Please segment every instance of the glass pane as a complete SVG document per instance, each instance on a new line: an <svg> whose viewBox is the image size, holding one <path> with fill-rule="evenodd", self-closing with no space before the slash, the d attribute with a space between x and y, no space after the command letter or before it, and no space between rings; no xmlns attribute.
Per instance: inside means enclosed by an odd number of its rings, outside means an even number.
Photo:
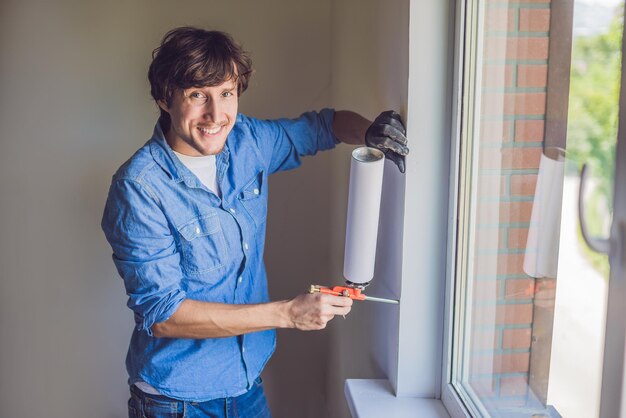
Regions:
<svg viewBox="0 0 626 418"><path fill-rule="evenodd" d="M581 164L588 164L593 174L585 198L588 224L593 235L607 237L612 208L611 196L616 140L624 5L617 0L535 1L468 1L464 94L462 130L456 287L453 385L475 415L502 417L555 417L592 418L598 416L601 379L608 269L607 257L592 252L584 243L578 227L577 203Z"/></svg>

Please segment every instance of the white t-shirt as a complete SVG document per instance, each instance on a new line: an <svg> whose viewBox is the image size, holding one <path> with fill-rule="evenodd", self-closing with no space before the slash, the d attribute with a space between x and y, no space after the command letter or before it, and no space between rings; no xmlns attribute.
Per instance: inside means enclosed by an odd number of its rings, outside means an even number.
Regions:
<svg viewBox="0 0 626 418"><path fill-rule="evenodd" d="M221 197L220 191L216 176L216 159L215 155L203 156L197 156L199 157L183 155L175 151L173 152L179 159L208 189L216 194L216 195Z"/></svg>

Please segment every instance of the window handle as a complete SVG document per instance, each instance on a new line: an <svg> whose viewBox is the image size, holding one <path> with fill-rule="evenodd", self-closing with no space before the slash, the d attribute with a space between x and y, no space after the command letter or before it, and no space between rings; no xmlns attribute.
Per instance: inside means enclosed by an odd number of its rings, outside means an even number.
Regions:
<svg viewBox="0 0 626 418"><path fill-rule="evenodd" d="M626 221L619 222L618 231L619 236L617 248L619 252L618 252L620 259L620 264L621 268L626 270Z"/></svg>
<svg viewBox="0 0 626 418"><path fill-rule="evenodd" d="M585 210L585 206L583 200L585 188L587 183L588 171L587 164L583 164L581 172L579 189L578 204L579 219L582 235L587 245L593 250L599 253L606 254L608 255L610 250L610 243L609 239L594 237L590 236L586 223Z"/></svg>

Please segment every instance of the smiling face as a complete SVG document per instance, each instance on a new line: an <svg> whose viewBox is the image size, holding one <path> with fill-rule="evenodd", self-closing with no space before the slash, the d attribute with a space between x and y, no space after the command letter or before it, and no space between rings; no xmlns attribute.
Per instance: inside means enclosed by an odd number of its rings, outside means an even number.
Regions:
<svg viewBox="0 0 626 418"><path fill-rule="evenodd" d="M169 106L163 101L158 102L160 108L169 113L171 121L170 127L165 136L168 143L173 150L183 155L196 156L216 155L221 152L236 120L238 105L237 83L231 79L215 86L192 88L176 91Z"/></svg>

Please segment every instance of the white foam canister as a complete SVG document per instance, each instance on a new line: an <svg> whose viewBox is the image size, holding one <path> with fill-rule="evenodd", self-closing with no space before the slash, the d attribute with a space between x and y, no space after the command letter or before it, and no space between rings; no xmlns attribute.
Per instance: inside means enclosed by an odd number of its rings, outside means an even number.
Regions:
<svg viewBox="0 0 626 418"><path fill-rule="evenodd" d="M358 147L352 153L350 173L346 231L343 275L345 279L355 284L366 284L372 280L374 273L376 248L384 166L384 153L377 149L368 147Z"/></svg>

